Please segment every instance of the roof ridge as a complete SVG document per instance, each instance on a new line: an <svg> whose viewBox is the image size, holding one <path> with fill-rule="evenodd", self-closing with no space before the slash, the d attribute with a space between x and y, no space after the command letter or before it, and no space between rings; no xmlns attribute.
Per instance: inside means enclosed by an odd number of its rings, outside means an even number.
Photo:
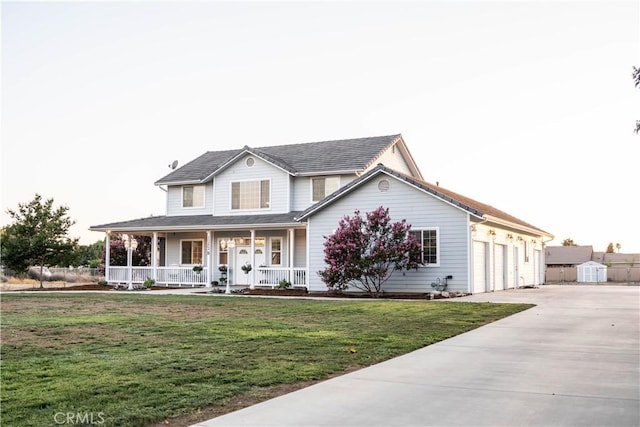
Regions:
<svg viewBox="0 0 640 427"><path fill-rule="evenodd" d="M300 146L304 145L317 144L332 143L337 142L358 141L368 139L374 139L387 138L394 137L394 139L402 134L392 134L390 135L383 135L366 137L352 138L337 139L331 140L313 141L298 143L282 144L266 146L258 147L258 149L264 149L285 147Z"/></svg>

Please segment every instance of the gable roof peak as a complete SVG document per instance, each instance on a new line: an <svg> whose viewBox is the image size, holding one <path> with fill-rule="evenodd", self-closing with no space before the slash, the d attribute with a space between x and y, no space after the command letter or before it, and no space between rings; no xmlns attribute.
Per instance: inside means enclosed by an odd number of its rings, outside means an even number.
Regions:
<svg viewBox="0 0 640 427"><path fill-rule="evenodd" d="M402 139L401 134L380 136L268 146L253 148L246 145L241 149L237 150L209 151L155 182L158 185L172 185L188 183L201 183L206 181L230 164L243 152L248 152L260 157L293 175L352 174L359 174L365 171L373 163L379 161L380 157L385 150Z"/></svg>
<svg viewBox="0 0 640 427"><path fill-rule="evenodd" d="M390 168L383 164L379 164L361 176L312 206L303 212L297 219L302 220L307 218L365 182L380 174L386 174L417 188L465 211L477 218L482 218L499 222L544 235L553 236L547 232L491 206L422 180L408 175Z"/></svg>

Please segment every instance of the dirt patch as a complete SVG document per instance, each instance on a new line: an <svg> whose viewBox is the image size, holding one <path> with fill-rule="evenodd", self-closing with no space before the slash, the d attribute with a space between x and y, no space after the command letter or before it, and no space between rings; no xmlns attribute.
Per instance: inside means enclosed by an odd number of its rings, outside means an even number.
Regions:
<svg viewBox="0 0 640 427"><path fill-rule="evenodd" d="M275 296L305 296L309 294L305 289L249 289L245 291L245 294L250 295L257 295L268 296L266 295Z"/></svg>
<svg viewBox="0 0 640 427"><path fill-rule="evenodd" d="M343 293L339 294L328 292L312 292L307 295L315 297L341 298L354 299L374 299L371 295L364 293ZM427 293L385 293L376 299L401 299L422 300L426 299Z"/></svg>
<svg viewBox="0 0 640 427"><path fill-rule="evenodd" d="M89 284L77 284L79 285L72 284L68 284L70 285L59 287L46 287L40 288L38 287L34 288L20 289L26 291L80 291L92 290L99 291L107 291L112 289L112 287L107 285Z"/></svg>

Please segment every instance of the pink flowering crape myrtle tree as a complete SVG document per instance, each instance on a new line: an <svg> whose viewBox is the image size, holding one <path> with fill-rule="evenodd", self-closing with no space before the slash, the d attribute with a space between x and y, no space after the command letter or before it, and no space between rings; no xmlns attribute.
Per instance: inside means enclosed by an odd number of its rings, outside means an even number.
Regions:
<svg viewBox="0 0 640 427"><path fill-rule="evenodd" d="M329 236L325 236L324 249L324 260L327 267L318 273L330 291L342 292L351 286L368 293L373 297L380 297L382 293L382 286L396 270L404 270L417 269L421 264L422 245L410 232L411 225L404 220L397 222L391 222L388 208L380 207L366 214L366 218L361 217L359 209L355 211L353 217L347 216L341 219L335 232Z"/></svg>

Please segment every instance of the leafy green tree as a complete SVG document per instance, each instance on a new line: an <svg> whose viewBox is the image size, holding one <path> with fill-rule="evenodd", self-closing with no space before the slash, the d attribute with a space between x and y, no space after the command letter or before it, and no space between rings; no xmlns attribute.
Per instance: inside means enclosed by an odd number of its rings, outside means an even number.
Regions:
<svg viewBox="0 0 640 427"><path fill-rule="evenodd" d="M104 246L105 244L103 240L99 240L89 245L83 245L79 246L76 252L75 265L80 266L88 266L92 268L96 268L99 266L102 255L104 251Z"/></svg>
<svg viewBox="0 0 640 427"><path fill-rule="evenodd" d="M389 210L381 206L372 212L367 213L364 219L357 210L353 217L346 216L340 220L336 232L325 238L324 249L324 260L327 267L318 273L329 289L338 292L344 291L350 286L369 293L373 298L381 295L383 283L397 270L417 269L421 265L422 245L414 236L409 233L411 226L404 220L392 223L389 214Z"/></svg>
<svg viewBox="0 0 640 427"><path fill-rule="evenodd" d="M563 240L562 245L563 246L577 246L577 245L571 238L567 238Z"/></svg>
<svg viewBox="0 0 640 427"><path fill-rule="evenodd" d="M46 266L55 265L67 258L73 253L77 246L78 239L68 237L69 228L76 222L67 216L69 208L65 206L54 208L52 199L43 200L40 194L36 194L33 200L27 203L19 204L17 210L8 209L7 212L14 222L5 228L2 236L1 251L2 262L7 267L17 273L24 273L32 266L40 266L40 287L42 287L43 268Z"/></svg>
<svg viewBox="0 0 640 427"><path fill-rule="evenodd" d="M614 245L613 243L609 243L606 250L606 253L614 253Z"/></svg>

